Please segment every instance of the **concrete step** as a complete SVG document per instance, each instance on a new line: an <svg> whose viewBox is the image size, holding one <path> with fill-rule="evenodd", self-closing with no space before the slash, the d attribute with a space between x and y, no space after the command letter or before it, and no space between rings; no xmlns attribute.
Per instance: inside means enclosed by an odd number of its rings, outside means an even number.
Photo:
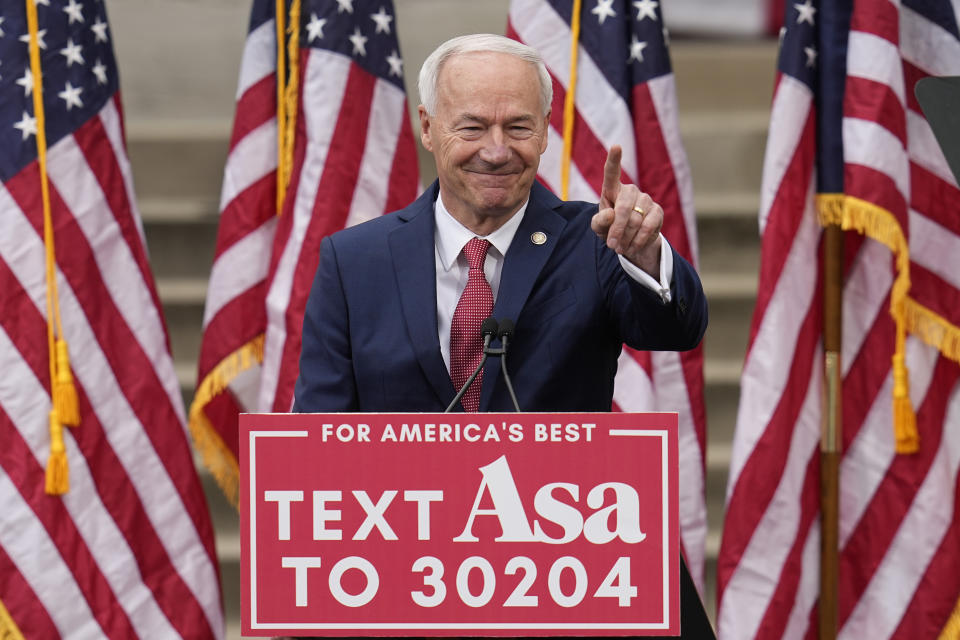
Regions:
<svg viewBox="0 0 960 640"><path fill-rule="evenodd" d="M199 354L202 335L202 322L207 283L205 278L168 278L157 279L158 290L169 332L174 360L176 364L195 362Z"/></svg>
<svg viewBox="0 0 960 640"><path fill-rule="evenodd" d="M674 38L669 45L681 116L705 111L714 112L768 110L772 100L778 45L777 39L725 40L685 38Z"/></svg>
<svg viewBox="0 0 960 640"><path fill-rule="evenodd" d="M155 216L144 220L144 230L154 275L158 278L208 278L213 261L216 243L218 218L209 216L187 219L176 217L181 215L179 211L171 210L170 217Z"/></svg>
<svg viewBox="0 0 960 640"><path fill-rule="evenodd" d="M127 128L127 147L138 198L199 198L206 202L218 202L230 135L231 116L222 119L212 120L193 119L177 120L154 119L141 121Z"/></svg>

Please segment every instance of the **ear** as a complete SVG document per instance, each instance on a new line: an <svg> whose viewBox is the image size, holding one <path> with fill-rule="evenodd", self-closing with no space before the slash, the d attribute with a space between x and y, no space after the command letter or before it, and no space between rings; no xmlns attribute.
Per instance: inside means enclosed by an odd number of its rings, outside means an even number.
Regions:
<svg viewBox="0 0 960 640"><path fill-rule="evenodd" d="M433 151L433 147L430 135L430 126L431 124L430 117L422 103L418 108L421 130L420 135L421 143L426 150L431 152Z"/></svg>

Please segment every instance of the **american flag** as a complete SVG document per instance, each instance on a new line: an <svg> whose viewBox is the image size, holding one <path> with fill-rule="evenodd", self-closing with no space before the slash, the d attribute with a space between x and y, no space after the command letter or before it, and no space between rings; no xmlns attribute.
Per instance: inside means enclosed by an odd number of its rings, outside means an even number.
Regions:
<svg viewBox="0 0 960 640"><path fill-rule="evenodd" d="M35 84L28 56L29 33L25 1L0 4L0 372L0 634L5 637L222 638L224 623L212 526L188 441L184 410L135 200L125 141L112 39L103 3L95 0L36 0L42 95L59 311L78 398L79 425L63 429L70 486L63 495L46 495L44 469L51 451L51 381L48 352L46 292L44 226L38 148L38 112L34 111Z"/></svg>
<svg viewBox="0 0 960 640"><path fill-rule="evenodd" d="M318 261L320 240L336 231L406 205L415 198L418 187L417 159L403 84L403 70L392 3L379 0L306 0L300 5L297 115L292 174L279 217L276 208L277 172L277 63L276 12L274 0L255 0L240 73L236 113L221 197L221 217L204 318L197 393L190 414L191 429L207 462L229 497L235 499L237 487L237 415L245 411L290 411L298 368L303 311Z"/></svg>
<svg viewBox="0 0 960 640"><path fill-rule="evenodd" d="M579 47L569 192L570 199L598 202L606 151L614 144L623 146L622 180L636 184L664 208L663 234L678 252L696 266L697 246L691 178L677 123L677 101L661 8L656 0L593 0L584 3L580 18ZM629 411L679 411L680 426L680 507L681 543L692 578L702 593L707 522L704 495L706 416L703 395L702 346L691 352L638 352L627 349L621 354L614 390L614 409ZM571 3L563 0L511 0L507 34L539 50L553 79L554 96L547 150L540 161L539 179L556 193L561 191L564 103L570 82Z"/></svg>
<svg viewBox="0 0 960 640"><path fill-rule="evenodd" d="M741 386L741 399L728 486L726 518L718 568L720 637L729 638L816 638L820 542L818 485L823 369L821 338L823 277L817 191L822 215L866 234L846 233L843 297L842 394L843 427L840 490L838 617L840 639L933 638L951 624L945 638L960 634L960 514L958 510L960 452L960 370L956 339L960 312L960 191L913 95L915 82L926 75L960 75L960 35L955 6L947 0L851 0L824 2L787 2L764 170L760 217L762 256L758 296ZM916 454L897 454L894 440L892 356L896 348L898 319L909 333L904 349L920 446ZM907 270L909 290L894 286ZM831 214L822 204L831 200L839 207Z"/></svg>

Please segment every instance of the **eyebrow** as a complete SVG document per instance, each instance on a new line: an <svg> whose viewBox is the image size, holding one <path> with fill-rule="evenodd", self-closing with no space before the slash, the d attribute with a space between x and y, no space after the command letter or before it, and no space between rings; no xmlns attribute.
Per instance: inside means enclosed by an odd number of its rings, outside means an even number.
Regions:
<svg viewBox="0 0 960 640"><path fill-rule="evenodd" d="M457 123L465 121L473 121L486 124L490 121L486 118L472 113L467 112L459 115L455 121ZM511 118L504 123L508 125L521 122L534 122L536 119L534 115L530 114L524 114Z"/></svg>

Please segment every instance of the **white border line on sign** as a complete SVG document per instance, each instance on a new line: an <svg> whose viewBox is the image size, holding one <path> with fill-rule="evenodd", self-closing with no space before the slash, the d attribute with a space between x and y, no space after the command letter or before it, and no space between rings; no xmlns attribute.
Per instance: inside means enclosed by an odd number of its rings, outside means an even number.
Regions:
<svg viewBox="0 0 960 640"><path fill-rule="evenodd" d="M249 566L250 576L250 601L251 629L267 628L257 622L257 588L256 573L257 563L256 552L257 548L256 541L256 456L256 438L261 437L281 437L285 438L296 437L308 437L307 430L287 431L258 430L249 432L249 465L250 485L249 489L250 503L249 507L250 539L250 562Z"/></svg>
<svg viewBox="0 0 960 640"><path fill-rule="evenodd" d="M394 629L399 630L415 629L434 630L545 630L579 629L616 630L656 630L669 628L669 490L668 461L669 431L665 429L608 429L608 435L612 437L656 437L661 438L663 507L663 583L664 601L662 622L653 623L425 623L262 623L257 621L256 596L256 482L256 437L307 437L307 431L250 431L250 539L251 629L368 630Z"/></svg>
<svg viewBox="0 0 960 640"><path fill-rule="evenodd" d="M609 429L609 436L626 436L630 437L655 436L661 438L662 468L663 512L662 516L663 524L663 591L664 595L663 612L663 620L664 628L668 627L670 598L669 579L669 489L668 466L668 431L660 429Z"/></svg>

